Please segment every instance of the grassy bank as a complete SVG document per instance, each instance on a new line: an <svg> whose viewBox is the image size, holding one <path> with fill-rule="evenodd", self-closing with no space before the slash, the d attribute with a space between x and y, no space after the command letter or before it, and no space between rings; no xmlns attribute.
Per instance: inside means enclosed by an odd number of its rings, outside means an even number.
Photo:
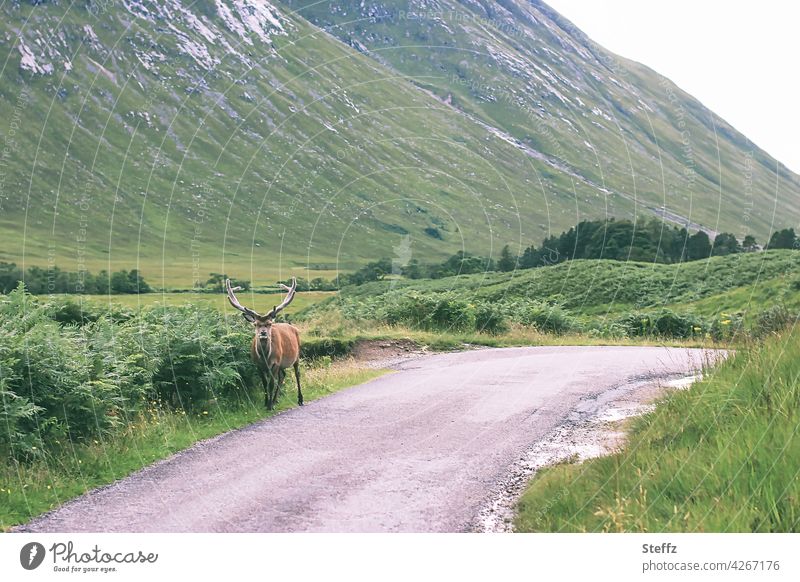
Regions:
<svg viewBox="0 0 800 582"><path fill-rule="evenodd" d="M220 406L210 411L194 414L154 406L143 413L123 431L108 437L77 443L67 443L48 450L41 456L30 462L3 461L0 465L0 532L26 521L94 488L110 483L154 462L190 446L196 442L247 425L296 405L293 384L287 379L284 394L279 401L275 412L269 413L264 409L262 400L255 397L252 402L233 407ZM381 375L386 371L360 368L346 361L303 369L303 391L306 402L328 395L340 389L367 381Z"/></svg>
<svg viewBox="0 0 800 582"><path fill-rule="evenodd" d="M402 326L392 326L372 323L364 325L352 324L346 334L318 340L322 342L330 341L334 347L344 346L339 352L348 352L359 341L408 340L422 348L434 351L444 351L461 350L473 346L496 347L591 345L617 345L621 346L642 345L656 345L699 348L730 347L731 343L720 343L703 337L687 338L618 337L614 338L596 337L577 332L560 334L541 332L534 328L522 326L514 326L500 335L474 332L432 331L418 330ZM300 325L306 333L316 328Z"/></svg>
<svg viewBox="0 0 800 582"><path fill-rule="evenodd" d="M564 464L544 470L534 480L519 502L516 529L523 532L536 531L625 531L792 532L800 530L800 402L800 330L745 348L688 390L671 393L650 413L634 421L628 442L619 453L580 464Z"/></svg>
<svg viewBox="0 0 800 582"><path fill-rule="evenodd" d="M552 266L505 273L494 272L436 279L381 281L345 288L338 294L311 306L297 316L311 321L324 319L326 314L338 312L351 322L368 322L455 333L475 330L502 336L515 326L530 327L542 332L558 334L579 334L611 341L634 337L728 341L741 341L741 336L760 337L773 331L800 310L800 252L777 250L715 257L708 260L670 265L602 260L577 260Z"/></svg>
<svg viewBox="0 0 800 582"><path fill-rule="evenodd" d="M578 315L611 314L632 309L669 306L674 309L735 291L743 292L741 296L733 296L728 304L719 307L723 310L746 309L752 301L746 290L759 291L763 287L773 300L782 298L793 306L800 306L800 252L785 250L772 250L766 252L737 254L675 264L666 264L596 259L581 259L546 267L508 272L491 272L433 279L379 281L348 289L330 302L354 300L363 302L378 296L415 291L421 293L440 293L457 290L466 298L478 300L505 301L520 299L546 299L554 301Z"/></svg>

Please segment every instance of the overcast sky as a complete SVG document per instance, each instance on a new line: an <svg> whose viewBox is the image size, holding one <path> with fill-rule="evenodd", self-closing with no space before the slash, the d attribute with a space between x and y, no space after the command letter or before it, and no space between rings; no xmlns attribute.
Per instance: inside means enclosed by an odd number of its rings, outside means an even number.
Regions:
<svg viewBox="0 0 800 582"><path fill-rule="evenodd" d="M699 0L593 0L544 0L602 46L622 56L642 63L671 79L793 171L800 173L800 35L800 3L776 0L762 0L758 2Z"/></svg>

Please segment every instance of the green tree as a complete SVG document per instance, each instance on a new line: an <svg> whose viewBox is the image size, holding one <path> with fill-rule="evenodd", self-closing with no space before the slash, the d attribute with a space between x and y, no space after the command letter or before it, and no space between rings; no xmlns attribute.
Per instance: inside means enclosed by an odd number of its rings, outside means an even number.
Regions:
<svg viewBox="0 0 800 582"><path fill-rule="evenodd" d="M512 254L511 250L509 245L505 245L501 251L500 259L497 262L497 269L504 272L512 271L517 268L518 261L518 257Z"/></svg>
<svg viewBox="0 0 800 582"><path fill-rule="evenodd" d="M745 252L753 252L758 250L758 244L754 236L749 234L744 237L742 245L742 250Z"/></svg>
<svg viewBox="0 0 800 582"><path fill-rule="evenodd" d="M742 252L742 247L734 235L730 233L723 232L716 235L714 240L712 254L715 256L723 256Z"/></svg>
<svg viewBox="0 0 800 582"><path fill-rule="evenodd" d="M702 230L688 237L686 244L686 256L687 260L699 260L707 258L711 255L712 247L710 239L707 233Z"/></svg>
<svg viewBox="0 0 800 582"><path fill-rule="evenodd" d="M141 294L146 293L150 293L153 291L146 282L138 269L133 269L128 274L129 288L131 293L137 293Z"/></svg>
<svg viewBox="0 0 800 582"><path fill-rule="evenodd" d="M101 294L109 294L112 292L111 287L111 278L106 270L101 270L95 278L96 293Z"/></svg>
<svg viewBox="0 0 800 582"><path fill-rule="evenodd" d="M780 230L774 232L767 246L768 249L793 249L798 248L798 238L793 228L788 228Z"/></svg>
<svg viewBox="0 0 800 582"><path fill-rule="evenodd" d="M309 286L310 290L319 291L328 291L335 290L335 286L332 281L330 281L321 277L318 277L311 280Z"/></svg>
<svg viewBox="0 0 800 582"><path fill-rule="evenodd" d="M251 286L251 282L248 280L237 279L228 277L228 274L214 273L212 272L205 283L205 287L222 293L226 292L224 284L226 279L230 278L232 287L241 287L241 289L245 291L249 290Z"/></svg>
<svg viewBox="0 0 800 582"><path fill-rule="evenodd" d="M22 270L14 263L0 262L0 293L6 294L17 288L19 281L23 280Z"/></svg>
<svg viewBox="0 0 800 582"><path fill-rule="evenodd" d="M418 259L411 259L408 264L402 267L402 275L407 278L412 279L422 279L425 275L425 271L423 267L420 263Z"/></svg>
<svg viewBox="0 0 800 582"><path fill-rule="evenodd" d="M529 247L525 248L520 258L519 264L520 268L525 269L531 268L539 266L541 258L539 251L536 249L534 245L530 245Z"/></svg>
<svg viewBox="0 0 800 582"><path fill-rule="evenodd" d="M371 262L352 273L347 275L341 275L337 278L338 284L342 286L347 285L360 285L368 282L382 280L386 275L391 273L392 268L391 259L383 258L377 261Z"/></svg>
<svg viewBox="0 0 800 582"><path fill-rule="evenodd" d="M36 295L47 293L47 271L37 266L33 266L26 269L23 276L26 290L30 293Z"/></svg>
<svg viewBox="0 0 800 582"><path fill-rule="evenodd" d="M129 277L129 273L125 270L123 270L112 273L110 286L111 288L111 292L115 294L126 294L135 292Z"/></svg>
<svg viewBox="0 0 800 582"><path fill-rule="evenodd" d="M311 290L311 283L308 279L302 278L297 278L296 281L296 291L305 292ZM278 281L279 284L282 284L290 287L292 284L292 279L290 278L282 281Z"/></svg>

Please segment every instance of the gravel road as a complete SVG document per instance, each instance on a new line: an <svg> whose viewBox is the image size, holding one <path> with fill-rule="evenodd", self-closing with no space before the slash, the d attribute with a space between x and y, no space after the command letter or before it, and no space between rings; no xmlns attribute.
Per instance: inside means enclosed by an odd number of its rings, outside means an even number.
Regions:
<svg viewBox="0 0 800 582"><path fill-rule="evenodd" d="M602 407L606 394L619 394L621 386L641 387L644 379L660 380L689 375L714 355L702 350L655 347L538 347L479 350L426 356L399 364L396 372L194 446L111 485L89 493L21 527L16 531L83 532L291 532L295 531L362 532L386 531L449 532L470 530L489 492L501 481L520 454L566 421L572 411Z"/></svg>

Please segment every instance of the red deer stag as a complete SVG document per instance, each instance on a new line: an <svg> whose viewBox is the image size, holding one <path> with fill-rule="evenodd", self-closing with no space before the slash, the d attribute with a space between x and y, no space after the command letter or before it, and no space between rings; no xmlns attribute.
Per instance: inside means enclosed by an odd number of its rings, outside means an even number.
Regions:
<svg viewBox="0 0 800 582"><path fill-rule="evenodd" d="M274 407L279 389L285 377L285 369L293 366L297 384L298 405L303 406L303 400L300 381L299 359L300 347L299 331L293 325L286 323L275 323L274 320L278 313L291 303L294 297L297 284L293 276L291 288L280 283L280 287L287 291L287 295L282 302L265 315L261 315L253 310L241 305L234 292L242 289L240 287L232 288L229 278L225 282L228 299L232 306L243 313L244 318L254 326L255 334L251 346L251 357L259 372L265 393L265 406L271 411Z"/></svg>

